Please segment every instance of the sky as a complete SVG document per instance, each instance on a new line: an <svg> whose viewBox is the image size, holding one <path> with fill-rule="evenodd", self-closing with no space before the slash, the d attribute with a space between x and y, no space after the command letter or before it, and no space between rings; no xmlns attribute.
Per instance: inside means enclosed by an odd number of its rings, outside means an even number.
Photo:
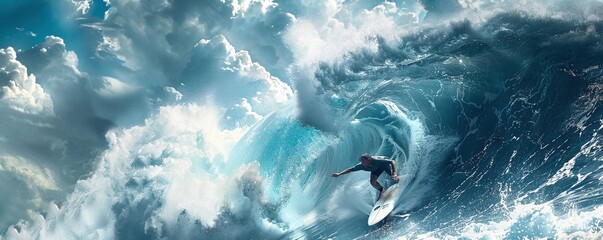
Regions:
<svg viewBox="0 0 603 240"><path fill-rule="evenodd" d="M399 36L420 23L465 9L479 8L498 1L475 0L451 1L304 0L296 1L250 0L22 0L0 2L0 145L0 191L4 196L0 208L0 232L9 237L24 238L28 236L103 238L111 239L115 230L112 224L121 216L110 213L114 205L103 205L86 215L87 208L101 202L114 203L136 198L136 191L121 188L128 184L129 164L153 165L154 156L169 156L185 160L158 172L146 167L138 173L150 178L164 175L166 184L149 188L149 195L159 190L173 193L153 217L166 222L179 208L193 209L176 199L188 190L176 187L202 184L208 178L218 178L217 183L207 185L205 190L210 191L243 179L257 178L257 166L247 165L232 171L232 177L220 175L210 168L203 177L185 175L181 178L166 177L199 168L196 164L216 166L227 164L229 151L251 127L273 112L291 106L298 109L300 121L321 130L331 131L327 113L320 108L314 73L321 63L335 64L352 51L377 52L376 37L389 44L399 44ZM208 204L192 214L207 226L212 226L224 199L195 191L191 193ZM66 234L69 224L83 223L79 233ZM86 235L93 226L106 226L96 235ZM52 223L55 229L45 228ZM83 197L93 193L94 197Z"/></svg>

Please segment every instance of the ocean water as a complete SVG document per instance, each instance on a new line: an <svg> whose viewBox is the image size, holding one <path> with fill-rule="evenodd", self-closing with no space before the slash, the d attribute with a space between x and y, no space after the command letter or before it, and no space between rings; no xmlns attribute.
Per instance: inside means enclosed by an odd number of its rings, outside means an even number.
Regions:
<svg viewBox="0 0 603 240"><path fill-rule="evenodd" d="M516 12L497 14L483 22L460 21L444 29L424 29L402 37L401 44L393 47L380 43L376 54L362 53L351 55L348 61L336 66L324 65L316 74L326 95L333 94L328 108L344 120L338 129L339 141L315 160L318 170L307 173L317 182L302 183L302 189L313 194L320 213L309 223L287 236L305 238L413 239L417 238L452 239L596 239L601 237L601 159L602 101L601 34L588 34L603 27L599 21L585 22L531 16ZM328 178L327 174L352 164L361 152L390 156L399 163L403 187L398 205L386 223L370 228L364 224L373 200L366 194L368 174L335 180ZM395 216L410 213L406 220Z"/></svg>
<svg viewBox="0 0 603 240"><path fill-rule="evenodd" d="M377 35L366 38L369 47L346 52L339 61L322 61L305 76L316 83L310 91L315 97L307 101L303 84L295 86L298 99L270 112L246 128L224 128L219 108L191 103L162 106L142 123L108 130L105 135L108 147L98 155L98 164L88 176L79 180L65 200L52 202L49 208L8 228L3 238L8 239L601 239L603 235L603 28L601 3L596 1L583 9L562 11L573 4L564 0L543 12L508 7L471 9L460 17L436 16L445 3L424 1L425 9L417 23L386 37ZM356 164L362 153L386 156L397 161L401 187L400 197L392 214L378 225L368 226L367 220L377 192L369 185L369 172L355 172L335 179L329 175ZM379 180L383 185L392 185L384 173Z"/></svg>

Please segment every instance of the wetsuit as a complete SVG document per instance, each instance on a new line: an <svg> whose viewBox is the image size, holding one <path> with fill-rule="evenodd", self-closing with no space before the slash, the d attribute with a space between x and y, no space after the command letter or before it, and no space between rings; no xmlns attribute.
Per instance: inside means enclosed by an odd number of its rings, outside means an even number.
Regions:
<svg viewBox="0 0 603 240"><path fill-rule="evenodd" d="M366 171L370 171L372 176L373 175L379 177L383 172L384 171L391 176L392 175L391 170L391 160L380 160L372 158L372 164L370 167L366 168L360 163L355 166L351 169L352 172L362 170Z"/></svg>

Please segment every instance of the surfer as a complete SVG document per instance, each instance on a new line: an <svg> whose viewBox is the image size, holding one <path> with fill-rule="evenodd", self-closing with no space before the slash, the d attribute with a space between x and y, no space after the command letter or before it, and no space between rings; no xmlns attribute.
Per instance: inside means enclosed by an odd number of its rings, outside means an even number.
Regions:
<svg viewBox="0 0 603 240"><path fill-rule="evenodd" d="M390 159L384 158L380 159L376 159L368 154L362 154L359 159L360 163L352 167L346 169L338 173L333 173L331 177L338 177L341 175L360 170L371 171L370 182L373 187L379 191L379 195L383 194L384 189L377 181L378 177L385 171L396 183L398 179L396 172L396 166L395 161Z"/></svg>

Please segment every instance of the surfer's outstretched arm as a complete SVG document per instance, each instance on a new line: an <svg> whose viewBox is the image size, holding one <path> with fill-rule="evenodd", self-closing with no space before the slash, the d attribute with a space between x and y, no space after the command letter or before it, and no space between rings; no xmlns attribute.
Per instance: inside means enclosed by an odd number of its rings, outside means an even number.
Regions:
<svg viewBox="0 0 603 240"><path fill-rule="evenodd" d="M347 168L349 169L346 169L338 173L334 173L330 176L335 177L339 177L341 175L347 174L351 172L352 172L352 168Z"/></svg>

